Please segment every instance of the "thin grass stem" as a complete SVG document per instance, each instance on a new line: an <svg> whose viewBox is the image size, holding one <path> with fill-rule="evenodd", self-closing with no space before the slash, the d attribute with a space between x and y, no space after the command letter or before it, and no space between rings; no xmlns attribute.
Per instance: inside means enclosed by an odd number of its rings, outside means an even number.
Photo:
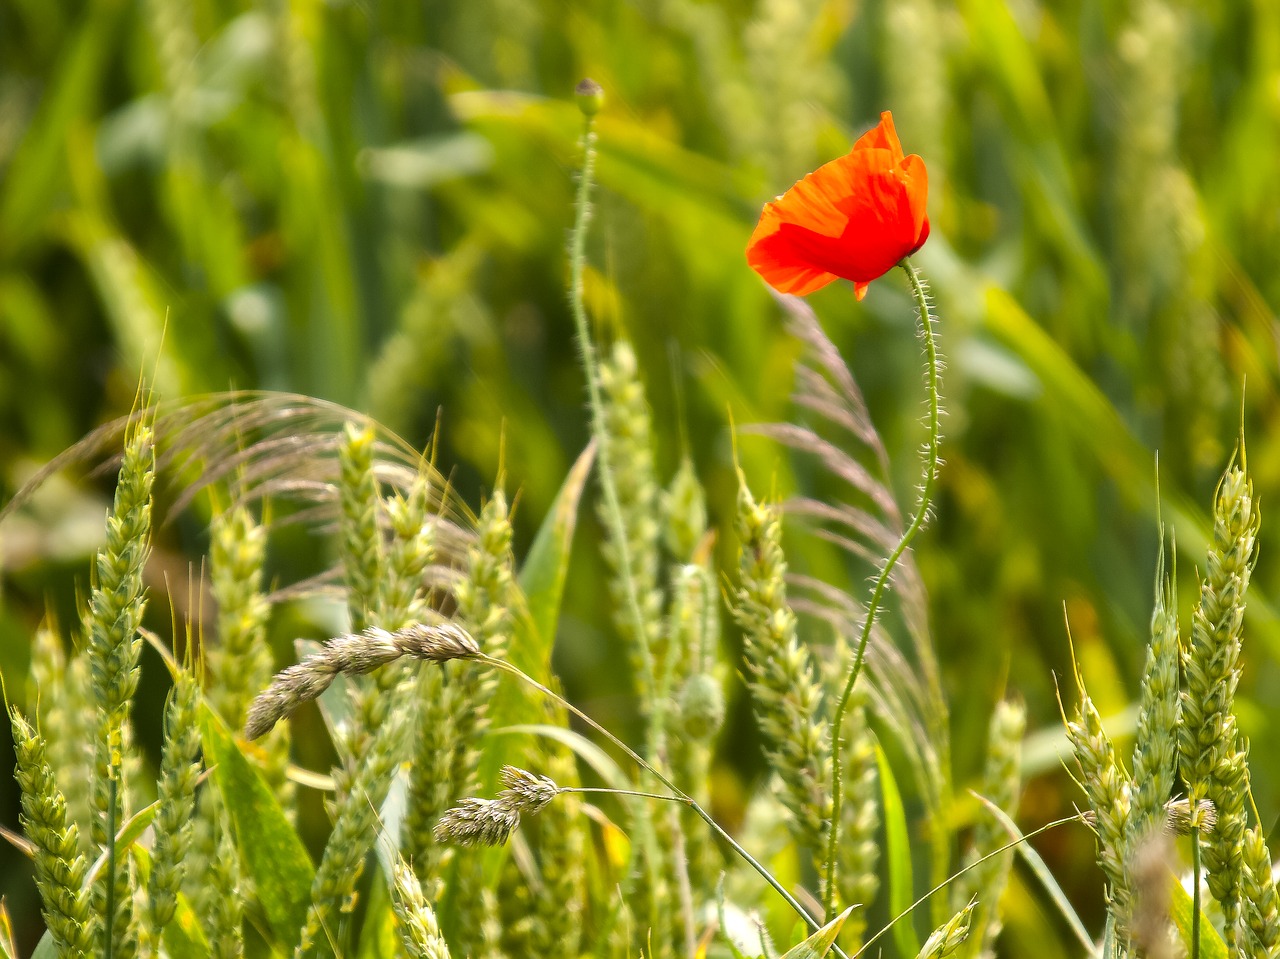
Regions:
<svg viewBox="0 0 1280 959"><path fill-rule="evenodd" d="M116 877L116 828L115 815L117 808L117 799L118 777L113 773L108 780L107 839L107 866L104 926L104 959L112 959L114 944L114 928Z"/></svg>
<svg viewBox="0 0 1280 959"><path fill-rule="evenodd" d="M581 710L552 690L532 678L510 663L481 654L472 659L504 671L547 696L566 709L608 740L642 768L649 772L671 791L671 795L604 789L598 791L683 803L701 819L769 884L815 932L823 925L792 895L779 882L766 867L757 860L714 820L704 808L622 740ZM837 946L833 945L832 950L841 959L851 959ZM587 792L596 790L581 787L561 791Z"/></svg>
<svg viewBox="0 0 1280 959"><path fill-rule="evenodd" d="M1050 822L1005 844L967 865L925 893L919 898L892 918L881 929L871 936L850 959L857 959L862 955L897 923L933 896L969 871L1013 848L1053 828L1073 822L1083 821L1083 814L1074 814Z"/></svg>
<svg viewBox="0 0 1280 959"><path fill-rule="evenodd" d="M940 459L941 426L940 365L933 318L924 284L908 257L898 263L908 277L917 305L926 355L926 378L929 409L928 416L928 436L917 510L896 546L884 563L873 586L860 636L832 722L832 806L828 842L824 895L824 914L829 920L833 914L835 891L835 875L838 850L843 796L842 781L842 734L845 714L849 706L854 688L863 666L866 648L893 570L926 520L931 505Z"/></svg>

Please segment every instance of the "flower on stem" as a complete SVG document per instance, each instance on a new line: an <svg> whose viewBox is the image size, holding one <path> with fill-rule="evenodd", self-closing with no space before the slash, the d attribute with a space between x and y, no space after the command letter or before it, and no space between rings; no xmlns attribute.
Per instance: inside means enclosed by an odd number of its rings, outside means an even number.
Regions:
<svg viewBox="0 0 1280 959"><path fill-rule="evenodd" d="M922 246L930 232L926 211L927 175L923 160L915 154L904 156L890 113L886 110L876 127L857 140L850 153L826 164L803 178L777 200L766 205L747 247L747 262L778 292L804 296L841 277L853 281L857 298L862 299L870 282L883 275Z"/></svg>

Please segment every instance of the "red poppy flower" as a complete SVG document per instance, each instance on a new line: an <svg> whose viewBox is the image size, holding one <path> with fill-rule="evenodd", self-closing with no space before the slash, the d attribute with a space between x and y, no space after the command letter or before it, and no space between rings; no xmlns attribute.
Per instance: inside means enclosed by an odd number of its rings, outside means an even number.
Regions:
<svg viewBox="0 0 1280 959"><path fill-rule="evenodd" d="M898 262L921 247L930 233L926 212L927 174L923 160L917 155L904 156L890 113L885 111L876 127L857 140L849 154L826 164L803 178L775 202L767 203L746 250L749 264L773 287L783 293L805 296L841 277L853 281L857 298L862 299L870 282L888 272Z"/></svg>

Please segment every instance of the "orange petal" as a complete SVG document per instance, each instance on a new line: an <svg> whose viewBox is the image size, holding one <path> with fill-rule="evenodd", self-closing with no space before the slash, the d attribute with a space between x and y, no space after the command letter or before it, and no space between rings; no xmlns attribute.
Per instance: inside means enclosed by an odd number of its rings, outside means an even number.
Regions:
<svg viewBox="0 0 1280 959"><path fill-rule="evenodd" d="M804 177L775 202L766 205L766 215L771 209L781 222L792 223L826 236L838 238L844 230L848 220L841 210L841 205L853 187L854 172L850 157L846 156L829 162Z"/></svg>
<svg viewBox="0 0 1280 959"><path fill-rule="evenodd" d="M899 166L901 177L906 188L907 199L916 239L913 251L923 244L928 235L927 205L928 187L927 171L923 159L914 154L904 158Z"/></svg>
<svg viewBox="0 0 1280 959"><path fill-rule="evenodd" d="M870 282L856 282L854 285L854 291L856 300L860 301L864 299Z"/></svg>
<svg viewBox="0 0 1280 959"><path fill-rule="evenodd" d="M881 149L891 152L895 165L903 160L903 152L890 111L884 111L881 115L879 124L859 138L854 144L852 152L870 149Z"/></svg>
<svg viewBox="0 0 1280 959"><path fill-rule="evenodd" d="M800 207L784 206L781 200L766 205L749 241L746 252L749 265L778 291L798 295L806 295L832 282L836 276L814 264L813 260L793 242L790 228L784 218L784 213L798 210L796 215L805 216L810 210L807 199ZM820 218L832 216L827 209L819 210ZM835 214L842 224L844 218Z"/></svg>

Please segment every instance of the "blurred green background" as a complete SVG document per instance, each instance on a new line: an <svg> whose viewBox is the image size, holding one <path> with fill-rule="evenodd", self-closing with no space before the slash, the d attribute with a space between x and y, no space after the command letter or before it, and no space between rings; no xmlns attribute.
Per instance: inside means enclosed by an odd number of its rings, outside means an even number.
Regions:
<svg viewBox="0 0 1280 959"><path fill-rule="evenodd" d="M442 415L441 463L473 506L505 465L509 490L519 489L518 547L527 544L588 433L564 290L579 119L570 91L587 74L607 89L587 299L602 336L634 340L655 411L662 475L675 471L683 428L723 530L734 503L727 410L740 423L788 417L794 343L742 252L762 202L835 155L891 108L904 146L927 161L933 234L916 259L934 289L948 363L945 466L935 521L918 545L952 709L956 782L978 774L990 705L1006 693L1026 699L1037 746L1021 819L1026 828L1068 812L1080 798L1046 745L1060 727L1053 677L1071 675L1064 608L1079 662L1103 713L1120 714L1136 692L1151 605L1157 538L1156 450L1164 521L1175 524L1184 618L1193 599L1211 492L1243 425L1265 519L1247 640L1241 726L1256 745L1275 735L1280 633L1272 608L1280 581L1279 527L1266 512L1280 490L1276 308L1280 303L1280 7L1270 0L959 0L582 0L429 0L379 3L306 0L0 0L0 502L38 466L102 422L128 411L142 370L166 400L235 387L300 391L364 409L421 447ZM0 668L19 699L31 632L48 605L72 623L110 486L56 483L42 503L1 526ZM893 457L902 503L912 498L923 400L911 304L900 275L890 275L859 305L841 283L810 299L854 369ZM584 514L556 657L570 694L604 720L628 728L627 681L599 668L614 657L591 516ZM1039 843L1081 910L1096 921L1102 902L1090 835L1081 828L1050 833ZM1068 939L1023 881L1010 901L1005 950L1067 955ZM756 490L823 493L823 480L757 438L742 447ZM204 546L197 517L162 533L156 564L179 584ZM38 908L26 863L0 849L0 890L21 922ZM1264 826L1276 822L1280 753L1254 749L1254 782ZM149 651L138 721L143 741L156 741L162 671ZM308 562L306 542L273 546L272 568L282 580ZM829 556L797 535L792 564L829 573ZM0 784L0 824L16 829L18 800L7 776ZM754 747L722 743L726 765L750 772ZM164 628L170 617L159 574L149 621ZM740 801L727 786L720 807L731 818ZM860 590L865 569L841 573Z"/></svg>

